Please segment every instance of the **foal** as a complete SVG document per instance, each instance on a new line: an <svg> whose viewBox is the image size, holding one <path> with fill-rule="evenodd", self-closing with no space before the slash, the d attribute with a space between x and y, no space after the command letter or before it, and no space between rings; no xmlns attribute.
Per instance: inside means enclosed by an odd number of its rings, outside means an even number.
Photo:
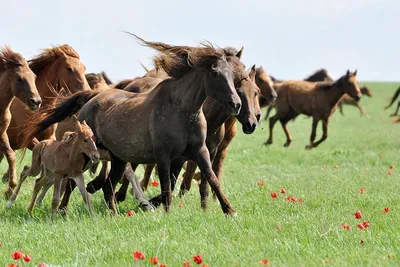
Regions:
<svg viewBox="0 0 400 267"><path fill-rule="evenodd" d="M360 103L356 101L351 97L349 95L345 94L341 99L338 104L338 107L341 114L342 115L344 116L343 109L343 105L345 104L355 106L360 110L361 114L361 116L363 115L367 117L368 119L368 116L364 108ZM369 88L365 86L364 86L360 88L362 95L365 95L369 97L372 97L372 94Z"/></svg>
<svg viewBox="0 0 400 267"><path fill-rule="evenodd" d="M306 150L316 147L328 137L328 126L330 117L336 109L338 103L342 96L346 93L357 101L361 98L361 93L356 78L357 70L353 73L347 70L347 73L335 82L316 82L316 83L304 81L290 81L284 82L276 86L278 97L276 101L276 114L270 118L270 123L269 128L270 136L265 145L273 144L273 127L278 120L280 121L287 138L287 142L283 146L288 147L292 140L286 124L300 114L304 114L313 117L312 130L310 140L310 144L306 146ZM317 125L321 119L323 123L323 136L319 141L315 142Z"/></svg>
<svg viewBox="0 0 400 267"><path fill-rule="evenodd" d="M16 167L15 160L15 153L10 145L8 134L6 132L9 127L12 118L10 110L11 104L15 98L20 99L31 111L36 110L41 106L42 101L35 84L35 75L29 67L28 63L21 55L12 51L9 47L6 46L0 49L0 136L0 162L4 155L6 156L9 166L9 186L5 194L9 198L17 183Z"/></svg>
<svg viewBox="0 0 400 267"><path fill-rule="evenodd" d="M62 142L50 139L44 140L35 146L33 150L31 167L25 166L20 178L18 186L7 204L8 209L15 202L22 184L28 176L36 176L43 172L37 180L36 178L32 199L28 207L28 212L32 213L33 207L37 196L40 189L53 181L54 185L54 190L52 204L52 213L51 217L53 220L59 203L63 181L67 179L73 179L78 187L91 215L93 215L92 208L88 193L85 188L83 173L88 166L89 159L94 162L98 161L100 157L99 152L95 144L93 132L84 120L82 125L74 115L76 122L75 132L69 134Z"/></svg>

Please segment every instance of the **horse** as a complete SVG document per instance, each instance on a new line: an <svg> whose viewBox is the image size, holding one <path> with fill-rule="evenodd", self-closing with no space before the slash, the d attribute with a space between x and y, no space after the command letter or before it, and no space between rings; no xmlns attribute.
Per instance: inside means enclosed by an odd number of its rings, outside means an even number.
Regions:
<svg viewBox="0 0 400 267"><path fill-rule="evenodd" d="M11 146L10 147L9 137L7 133L12 117L10 110L10 105L15 98L19 98L22 104L28 107L31 111L35 111L41 107L42 100L37 90L35 82L35 75L29 67L28 63L21 54L13 52L10 47L6 46L0 49L0 92L1 96L0 101L0 130L1 134L0 145L1 160L5 154L9 167L9 172L8 188L5 193L6 197L8 198L17 184L17 179L15 157L15 153Z"/></svg>
<svg viewBox="0 0 400 267"><path fill-rule="evenodd" d="M165 70L171 78L163 81L155 88L147 93L136 94L119 90L109 90L102 92L77 92L55 108L45 113L43 120L35 125L30 132L29 137L34 136L53 124L59 122L81 109L78 116L79 120L85 119L94 132L99 147L108 150L111 161L111 171L103 189L105 199L113 213L117 214L113 190L120 179L128 161L133 165L140 164L157 163L160 177L163 204L166 212L170 211L172 198L170 178L170 163L174 158L185 157L196 161L202 172L202 176L206 178L217 195L224 213L229 214L236 214L223 192L211 166L209 153L205 143L206 135L206 122L201 108L208 95L218 101L230 114L237 115L241 108L241 101L234 87L233 80L233 71L224 54L209 44L204 44L200 47L172 46L157 42L148 42L134 35L141 44L157 50L160 54L153 60L156 66Z"/></svg>
<svg viewBox="0 0 400 267"><path fill-rule="evenodd" d="M84 120L81 125L76 116L73 116L76 124L74 132L68 133L68 137L62 142L51 139L44 140L38 143L34 148L32 152L32 160L31 167L25 166L21 174L17 188L7 203L6 207L10 208L17 198L19 192L23 183L28 176L36 176L42 174L35 182L31 201L28 207L28 213L32 213L35 201L40 190L49 184L54 184L54 190L52 204L52 210L51 219L54 219L60 199L60 194L62 190L62 184L68 179L73 179L79 189L84 201L88 208L90 215L94 216L90 199L85 187L83 172L87 168L89 161L98 162L100 155L95 144L93 132Z"/></svg>
<svg viewBox="0 0 400 267"><path fill-rule="evenodd" d="M349 71L335 82L318 82L296 81L287 81L275 86L279 96L276 101L276 114L270 118L269 129L269 137L265 144L270 146L273 142L273 127L279 119L286 135L287 140L284 146L288 148L292 140L286 124L300 114L304 114L313 117L312 130L310 144L306 146L306 149L311 149L316 147L328 138L328 131L329 119L335 110L339 101L346 92L349 95L358 102L361 97L361 93L356 78L357 70L353 73ZM322 119L323 130L323 134L320 140L315 142L317 124Z"/></svg>
<svg viewBox="0 0 400 267"><path fill-rule="evenodd" d="M334 80L333 79L326 69L323 68L316 71L308 77L304 79L304 81L315 82L331 82ZM268 101L262 93L262 96L260 96L260 106L263 107L268 106L267 112L265 117L264 120L268 119L270 113L274 107L274 102L272 101ZM264 78L264 80L268 79L268 76L273 82L273 84L276 84L284 82L283 80L278 80L270 76L266 73L264 75L264 71L262 68L257 76L256 76L257 80L261 83ZM261 77L259 76L264 76L261 79L257 77ZM261 84L257 84L261 89L260 85Z"/></svg>
<svg viewBox="0 0 400 267"><path fill-rule="evenodd" d="M340 112L344 117L343 108L343 104L355 106L360 110L361 114L361 116L363 115L367 117L368 119L368 116L364 108L360 103L356 101L351 97L349 95L345 94L341 99L338 104L338 107ZM368 87L364 86L360 88L361 94L369 97L373 97L372 96L371 90Z"/></svg>
<svg viewBox="0 0 400 267"><path fill-rule="evenodd" d="M400 94L400 86L396 91L392 98L390 103L386 106L385 105L385 109L387 109L392 106L392 105L396 100ZM392 117L397 116L398 113L400 108L400 101L399 101L396 109L394 113L390 115Z"/></svg>

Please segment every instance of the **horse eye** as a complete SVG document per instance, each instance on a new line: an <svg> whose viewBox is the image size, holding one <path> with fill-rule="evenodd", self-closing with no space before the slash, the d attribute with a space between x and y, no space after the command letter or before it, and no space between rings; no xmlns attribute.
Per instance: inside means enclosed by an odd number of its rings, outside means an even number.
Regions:
<svg viewBox="0 0 400 267"><path fill-rule="evenodd" d="M67 69L70 73L71 72L73 71L71 67L67 67Z"/></svg>
<svg viewBox="0 0 400 267"><path fill-rule="evenodd" d="M18 77L18 81L21 82L23 81L23 78L22 77Z"/></svg>
<svg viewBox="0 0 400 267"><path fill-rule="evenodd" d="M88 140L86 138L83 142L87 143Z"/></svg>

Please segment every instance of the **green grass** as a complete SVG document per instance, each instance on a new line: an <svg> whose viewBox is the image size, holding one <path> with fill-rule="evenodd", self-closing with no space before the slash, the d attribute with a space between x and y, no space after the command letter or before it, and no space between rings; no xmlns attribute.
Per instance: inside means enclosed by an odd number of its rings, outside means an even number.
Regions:
<svg viewBox="0 0 400 267"><path fill-rule="evenodd" d="M78 192L74 193L67 218L59 216L53 224L50 220L51 193L47 195L41 207L36 208L33 218L27 215L25 208L29 201L33 185L25 184L18 200L10 210L4 211L5 201L2 197L0 204L0 267L12 263L11 253L20 249L33 256L32 262L22 266L36 266L40 262L55 266L150 266L149 260L150 256L157 256L160 262L172 266L182 266L183 262L189 260L194 267L192 255L203 254L203 262L215 266L258 266L260 260L268 258L273 266L322 266L327 259L332 266L373 266L400 265L400 255L399 154L399 125L392 124L388 115L394 110L384 112L383 108L399 84L379 83L367 83L373 91L374 97L360 100L372 119L360 118L357 108L344 106L345 118L337 112L332 116L328 140L315 150L307 151L303 149L308 142L311 128L311 119L300 116L288 125L294 139L289 149L283 148L285 138L279 123L275 128L275 144L267 148L261 144L267 139L267 124L263 123L253 135L246 136L240 132L230 148L223 174L223 189L239 216L234 218L224 216L217 202L211 200L207 213L201 210L197 185L184 199L174 198L171 215L166 215L161 209L153 213L144 213L139 211L136 203L130 195L127 201L119 206L121 216L110 218L100 192L92 197L97 218L91 220ZM132 251L144 251L147 258L142 262L135 262L132 258ZM288 194L303 199L303 203L290 203L284 199ZM357 223L369 220L372 226L363 231L357 229ZM362 220L356 220L352 214L359 209L363 214ZM353 228L349 231L341 229L341 223L349 223ZM137 211L133 217L123 216L130 209ZM159 188L150 188L149 197L157 194ZM276 200L270 197L270 192L278 192L279 196ZM394 165L393 176L388 175L389 165ZM264 187L257 187L257 181L265 181ZM286 188L286 196L279 193L281 187ZM387 206L391 211L386 214L381 212ZM366 188L366 193L359 194L359 188ZM1 166L2 172L6 170L5 160ZM3 192L7 186L0 184L0 188ZM388 260L389 252L394 255Z"/></svg>

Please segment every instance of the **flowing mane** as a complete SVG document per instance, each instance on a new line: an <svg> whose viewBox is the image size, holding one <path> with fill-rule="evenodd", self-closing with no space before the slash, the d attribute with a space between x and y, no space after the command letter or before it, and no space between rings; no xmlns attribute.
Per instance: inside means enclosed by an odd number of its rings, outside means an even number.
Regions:
<svg viewBox="0 0 400 267"><path fill-rule="evenodd" d="M314 82L323 80L326 81L330 82L333 81L332 77L331 77L326 69L320 69L316 71L311 75L305 79L303 80Z"/></svg>
<svg viewBox="0 0 400 267"><path fill-rule="evenodd" d="M70 46L66 44L62 45L53 47L49 49L44 49L42 53L36 56L32 59L28 61L29 65L33 72L37 75L45 66L63 56L69 56L75 58L80 59L80 57L78 53Z"/></svg>
<svg viewBox="0 0 400 267"><path fill-rule="evenodd" d="M20 66L27 65L27 63L23 56L21 54L13 52L9 46L5 46L0 49L0 71L4 71L8 69Z"/></svg>
<svg viewBox="0 0 400 267"><path fill-rule="evenodd" d="M178 46L174 46L159 42L153 42L147 41L131 33L128 33L136 39L140 44L157 50L160 54L154 58L154 63L157 68L161 68L170 76L174 78L180 78L185 75L189 71L195 69L201 69L213 64L214 63L225 56L224 51L219 49L215 49L210 43L202 42L200 47Z"/></svg>

